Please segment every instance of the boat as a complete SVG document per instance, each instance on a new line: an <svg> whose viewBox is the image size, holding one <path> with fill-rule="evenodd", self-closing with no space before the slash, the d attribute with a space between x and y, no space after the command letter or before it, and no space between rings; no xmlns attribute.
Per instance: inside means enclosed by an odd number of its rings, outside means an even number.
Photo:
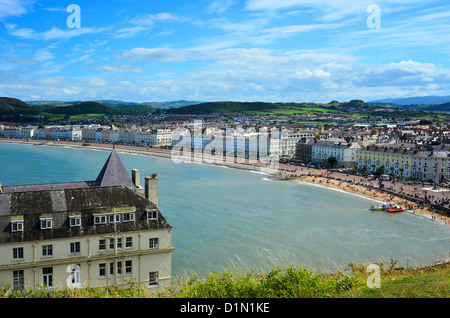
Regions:
<svg viewBox="0 0 450 318"><path fill-rule="evenodd" d="M370 209L373 211L385 211L386 209L386 205L376 206L372 205Z"/></svg>
<svg viewBox="0 0 450 318"><path fill-rule="evenodd" d="M370 209L370 210L375 211L385 211L390 207L395 204L391 202L392 203L385 203L381 205L375 206L377 205L372 205Z"/></svg>
<svg viewBox="0 0 450 318"><path fill-rule="evenodd" d="M390 213L395 213L402 212L406 210L406 208L401 207L397 205L393 205L389 207L386 211Z"/></svg>

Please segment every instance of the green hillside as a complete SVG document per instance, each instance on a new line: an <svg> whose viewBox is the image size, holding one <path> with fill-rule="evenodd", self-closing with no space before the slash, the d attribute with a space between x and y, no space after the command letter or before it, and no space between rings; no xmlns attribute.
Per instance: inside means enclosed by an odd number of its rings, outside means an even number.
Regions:
<svg viewBox="0 0 450 318"><path fill-rule="evenodd" d="M27 104L20 100L15 98L4 97L0 97L0 121L8 121L21 122L25 122L31 119L34 115L38 115L39 111L31 107Z"/></svg>
<svg viewBox="0 0 450 318"><path fill-rule="evenodd" d="M312 103L308 102L302 103L278 103L256 102L236 102L232 101L214 102L210 102L187 106L175 109L168 110L165 112L176 114L211 114L215 113L228 114L246 113L251 114L265 113L270 114L287 114L285 115L296 114L333 113L345 113L354 110L361 110L370 106L363 101L357 100L351 100L353 101L341 103L334 101L327 104Z"/></svg>

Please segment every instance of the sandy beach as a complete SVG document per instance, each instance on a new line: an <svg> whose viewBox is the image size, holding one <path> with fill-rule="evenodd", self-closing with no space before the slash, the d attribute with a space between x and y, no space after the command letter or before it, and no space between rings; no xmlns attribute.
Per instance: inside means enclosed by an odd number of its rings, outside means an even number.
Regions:
<svg viewBox="0 0 450 318"><path fill-rule="evenodd" d="M326 174L326 170L322 169L303 168L303 170L293 168L293 166L285 165L280 165L280 171L277 177L285 178L288 180L295 180L310 183L324 187L331 188L366 197L378 201L378 203L374 202L374 205L379 205L383 203L394 203L406 208L405 212L415 214L436 222L449 226L450 224L450 217L437 212L431 208L425 207L417 201L406 199L394 194L386 192L381 189L368 187L360 183L367 183L375 186L377 182L364 181L363 177L334 172L330 175ZM431 190L430 188L420 189L416 186L403 184L392 187L392 182L385 182L385 186L399 191L397 193L407 194L418 193L432 195L436 193L442 193L442 191ZM445 190L450 197L449 190Z"/></svg>
<svg viewBox="0 0 450 318"><path fill-rule="evenodd" d="M331 188L379 201L379 204L389 202L395 203L408 209L404 212L415 214L448 226L450 223L450 217L434 211L430 208L424 207L416 201L407 200L396 195L396 193L413 196L413 194L417 194L433 196L442 193L450 197L450 188L437 191L429 188L422 188L421 186L390 182L385 182L385 188L391 190L391 193L375 188L369 187L368 185L375 186L377 182L368 180L360 176L348 175L346 173L330 172L324 169L318 169L294 166L280 163L277 172L268 176L273 180L280 180L280 182L287 182L283 180L306 182L327 188ZM53 141L32 141L12 139L4 139L0 138L0 142L19 143L50 146L61 146L109 151L114 147L110 144L73 142ZM126 152L145 155L167 158L168 159L172 158L172 151L167 149L160 149L147 147L116 145L115 147L117 152ZM211 158L204 164L209 164L260 172L263 165L251 164L243 160L231 162L223 160L218 160L216 156L213 161Z"/></svg>

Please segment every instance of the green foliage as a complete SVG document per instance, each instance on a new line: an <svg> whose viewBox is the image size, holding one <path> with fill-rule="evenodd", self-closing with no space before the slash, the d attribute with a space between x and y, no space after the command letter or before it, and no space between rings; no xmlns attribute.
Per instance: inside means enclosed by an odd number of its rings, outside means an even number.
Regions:
<svg viewBox="0 0 450 318"><path fill-rule="evenodd" d="M450 264L416 269L400 269L396 267L396 261L392 259L390 264L380 264L381 288L367 288L367 279L370 274L365 264L348 264L350 274L336 273L317 273L304 268L298 268L291 266L287 268L275 268L267 273L255 272L251 270L239 275L228 271L221 273L213 272L202 280L197 276L177 282L173 282L171 286L156 290L148 289L133 280L129 281L126 287L113 286L101 288L76 288L49 292L42 286L35 291L11 291L10 286L5 284L0 284L0 298L401 298L448 298L450 294Z"/></svg>

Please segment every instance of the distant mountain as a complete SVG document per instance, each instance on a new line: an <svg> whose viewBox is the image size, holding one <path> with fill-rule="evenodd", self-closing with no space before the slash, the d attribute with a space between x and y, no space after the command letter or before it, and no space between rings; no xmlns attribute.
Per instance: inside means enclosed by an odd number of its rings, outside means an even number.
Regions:
<svg viewBox="0 0 450 318"><path fill-rule="evenodd" d="M96 102L83 102L78 104L69 106L60 106L48 107L43 109L46 113L57 114L73 115L86 114L106 114L110 115L116 113L113 108L104 105Z"/></svg>
<svg viewBox="0 0 450 318"><path fill-rule="evenodd" d="M243 102L225 101L220 102L209 102L197 104L176 108L166 110L167 113L180 114L212 114L217 113L228 114L237 113L260 112L271 112L277 108L276 104L261 102Z"/></svg>
<svg viewBox="0 0 450 318"><path fill-rule="evenodd" d="M368 102L369 103L392 103L398 105L435 105L442 104L450 102L450 96L417 96L419 97L397 98L391 98L372 101Z"/></svg>
<svg viewBox="0 0 450 318"><path fill-rule="evenodd" d="M181 107L189 105L202 103L198 101L193 101L181 100L177 101L155 102L130 102L119 100L94 100L91 102L95 102L109 107L115 107L132 106L141 105L150 106L157 109L164 109ZM82 103L82 101L26 101L27 104L35 108L45 108L53 106L69 106L76 105Z"/></svg>

